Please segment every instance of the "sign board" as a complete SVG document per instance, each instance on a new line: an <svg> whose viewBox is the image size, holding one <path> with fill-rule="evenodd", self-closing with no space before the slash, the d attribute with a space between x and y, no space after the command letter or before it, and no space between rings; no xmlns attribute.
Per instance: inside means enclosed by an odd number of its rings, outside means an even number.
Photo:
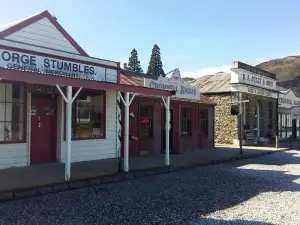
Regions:
<svg viewBox="0 0 300 225"><path fill-rule="evenodd" d="M82 63L73 62L54 58L25 53L7 50L0 49L0 67L5 68L25 71L29 72L33 72L42 73L60 76L64 76L76 78L82 78L90 80L101 81L106 81L106 70L105 68ZM117 76L117 71L115 71L115 76Z"/></svg>
<svg viewBox="0 0 300 225"><path fill-rule="evenodd" d="M299 107L295 107L291 109L291 118L294 119L300 119L300 105Z"/></svg>
<svg viewBox="0 0 300 225"><path fill-rule="evenodd" d="M168 90L172 90L176 91L176 93L174 97L195 100L200 100L200 92L199 88L193 86L188 82L181 79L180 73L179 69L175 69L171 77L170 78L166 77L160 77L156 80L152 79L144 79L144 86L150 88Z"/></svg>
<svg viewBox="0 0 300 225"><path fill-rule="evenodd" d="M272 73L269 72L261 69L257 67L252 66L241 62L240 61L237 61L233 62L232 66L233 68L237 68L238 70L238 68L251 72L255 74L257 74L274 79L276 79L276 74Z"/></svg>
<svg viewBox="0 0 300 225"><path fill-rule="evenodd" d="M232 68L231 71L231 83L240 84L249 84L254 86L259 87L266 89L272 90L276 90L276 86L277 80L270 78L264 76L239 69Z"/></svg>
<svg viewBox="0 0 300 225"><path fill-rule="evenodd" d="M286 108L290 108L294 106L299 106L300 104L300 98L297 97L292 90L288 91L287 93L283 94L281 93L279 96L279 105L280 103L279 107Z"/></svg>
<svg viewBox="0 0 300 225"><path fill-rule="evenodd" d="M248 86L241 84L232 84L231 87L231 91L234 92L241 92L251 94L267 97L272 98L277 98L277 93L260 88L249 86Z"/></svg>

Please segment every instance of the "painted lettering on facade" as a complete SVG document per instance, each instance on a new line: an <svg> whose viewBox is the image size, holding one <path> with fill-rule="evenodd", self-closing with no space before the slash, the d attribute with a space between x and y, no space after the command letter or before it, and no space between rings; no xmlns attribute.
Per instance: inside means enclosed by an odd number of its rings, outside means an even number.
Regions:
<svg viewBox="0 0 300 225"><path fill-rule="evenodd" d="M248 87L248 93L252 94L259 95L267 97L272 97L272 92L267 91L262 89L252 88L253 87Z"/></svg>
<svg viewBox="0 0 300 225"><path fill-rule="evenodd" d="M105 81L105 68L79 63L63 60L47 57L18 52L6 50L0 50L0 67L11 69L20 70L31 72L44 73L53 75L73 77L74 78L82 78L92 80L101 81Z"/></svg>
<svg viewBox="0 0 300 225"><path fill-rule="evenodd" d="M272 89L273 89L275 82L259 76L257 76L250 74L244 74L243 72L242 79L242 80L247 82L248 83L253 83L251 84L256 85L268 87Z"/></svg>
<svg viewBox="0 0 300 225"><path fill-rule="evenodd" d="M192 99L196 100L200 100L200 90L197 88L192 86L187 82L180 79L180 74L179 69L174 70L175 75L174 73L171 78L163 77L161 77L157 80L149 79L145 79L144 82L144 86L147 87L151 88L167 90L171 90L176 91L175 97L178 98Z"/></svg>

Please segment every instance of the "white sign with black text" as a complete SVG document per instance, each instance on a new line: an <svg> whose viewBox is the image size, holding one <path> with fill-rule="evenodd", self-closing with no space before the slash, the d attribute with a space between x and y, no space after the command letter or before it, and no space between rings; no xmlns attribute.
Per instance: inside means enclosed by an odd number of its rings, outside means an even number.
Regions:
<svg viewBox="0 0 300 225"><path fill-rule="evenodd" d="M73 62L54 58L13 51L0 49L0 67L5 68L25 71L30 72L42 73L60 76L64 76L76 78L82 78L90 80L101 81L107 81L106 76L106 70L105 68L82 63ZM112 70L109 75L111 76L114 75L117 77L117 70Z"/></svg>
<svg viewBox="0 0 300 225"><path fill-rule="evenodd" d="M277 81L274 79L270 78L257 74L252 73L238 68L232 68L231 71L231 83L249 84L254 86L272 90L276 90L276 85Z"/></svg>
<svg viewBox="0 0 300 225"><path fill-rule="evenodd" d="M243 85L244 84L232 84L231 87L231 91L236 92L240 92L252 94L266 97L273 98L277 98L277 93L263 89L255 87Z"/></svg>
<svg viewBox="0 0 300 225"><path fill-rule="evenodd" d="M172 90L176 91L176 93L174 97L179 98L195 100L200 100L200 92L199 88L193 86L188 82L181 79L179 69L175 69L173 73L171 78L165 77L160 77L156 80L152 79L144 79L144 86L150 88L160 89L167 90Z"/></svg>

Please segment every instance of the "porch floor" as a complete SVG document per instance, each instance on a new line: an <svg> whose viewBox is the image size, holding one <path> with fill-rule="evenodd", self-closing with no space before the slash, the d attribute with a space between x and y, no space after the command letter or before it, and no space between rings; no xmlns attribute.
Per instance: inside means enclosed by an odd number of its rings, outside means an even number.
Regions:
<svg viewBox="0 0 300 225"><path fill-rule="evenodd" d="M36 165L25 167L19 167L4 169L0 170L0 192L5 191L31 187L48 185L58 183L64 182L64 164L58 163ZM213 160L225 160L233 157L239 155L239 148L230 146L219 145L211 149L203 149L182 154L170 155L170 161L171 165L176 167L189 165L190 164L203 164L211 162ZM119 159L106 159L104 160L98 160L72 163L71 172L72 170L72 180L84 179L107 175L111 175L119 172ZM159 155L150 155L130 157L129 165L130 171L155 168L164 166L164 154ZM243 147L244 155L259 155L265 152L278 151L277 149L270 147Z"/></svg>

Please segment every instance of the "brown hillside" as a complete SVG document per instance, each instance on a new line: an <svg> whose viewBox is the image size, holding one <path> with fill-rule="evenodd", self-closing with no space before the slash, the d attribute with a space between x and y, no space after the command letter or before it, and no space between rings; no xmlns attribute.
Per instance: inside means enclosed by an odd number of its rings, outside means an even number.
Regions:
<svg viewBox="0 0 300 225"><path fill-rule="evenodd" d="M257 65L256 67L260 68L262 69L276 74L279 81L284 81L293 79L296 77L300 76L300 56L289 56L283 58L271 60Z"/></svg>

